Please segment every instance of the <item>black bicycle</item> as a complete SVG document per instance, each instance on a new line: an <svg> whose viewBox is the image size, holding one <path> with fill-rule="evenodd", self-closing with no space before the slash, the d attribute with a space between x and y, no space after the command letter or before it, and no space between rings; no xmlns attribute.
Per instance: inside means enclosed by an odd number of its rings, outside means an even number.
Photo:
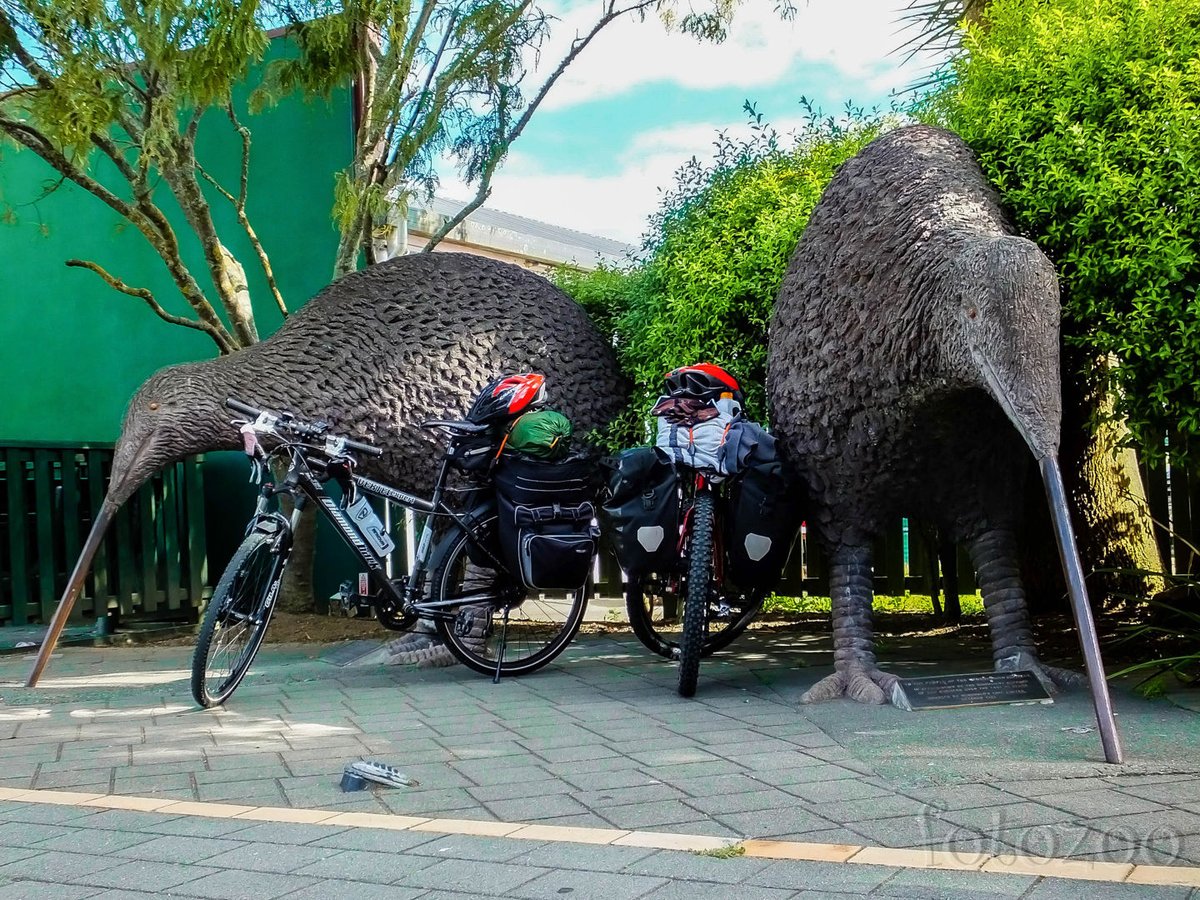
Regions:
<svg viewBox="0 0 1200 900"><path fill-rule="evenodd" d="M496 547L497 515L494 505L473 503L486 489L486 468L478 463L494 457L503 440L504 424L543 396L526 383L485 392L499 411L478 421L429 420L420 427L448 431L450 439L430 498L424 499L356 473L357 456L382 456L381 449L333 433L326 422L306 422L286 413L264 411L232 398L225 405L249 418L239 421L247 455L259 466L275 464L287 472L279 483L264 482L246 536L219 580L201 626L192 664L191 690L196 701L206 708L225 702L242 682L264 639L293 545L293 535L301 512L313 502L363 563L375 592L369 599L381 624L392 630L407 631L421 618L432 620L448 649L468 668L497 678L531 673L555 659L576 635L586 610L587 590L532 592L505 566ZM410 574L397 580L387 578L383 559L394 544L367 500L367 496L387 500L426 516ZM477 473L462 491L447 490L451 469ZM290 497L294 507L289 517L277 508L280 496ZM324 488L331 480L341 488L341 500L334 500Z"/></svg>
<svg viewBox="0 0 1200 900"><path fill-rule="evenodd" d="M634 634L650 651L679 662L678 694L690 698L696 691L701 658L726 647L744 632L760 609L768 590L738 587L726 572L737 555L726 553L726 517L729 495L740 497L742 492L725 487L731 483L720 455L728 450L731 432L741 424L741 389L735 378L717 365L704 363L676 368L665 375L665 392L651 412L660 419L655 449L636 448L619 455L606 509L612 519L620 552L631 576L626 585L626 612ZM742 582L753 586L759 580L740 572Z"/></svg>
<svg viewBox="0 0 1200 900"><path fill-rule="evenodd" d="M728 646L747 629L761 608L767 591L744 591L730 584L724 575L719 484L707 473L680 466L683 510L678 561L669 571L647 575L626 584L626 611L633 632L643 645L660 656L679 661L678 692L683 697L693 697L697 688L700 660Z"/></svg>

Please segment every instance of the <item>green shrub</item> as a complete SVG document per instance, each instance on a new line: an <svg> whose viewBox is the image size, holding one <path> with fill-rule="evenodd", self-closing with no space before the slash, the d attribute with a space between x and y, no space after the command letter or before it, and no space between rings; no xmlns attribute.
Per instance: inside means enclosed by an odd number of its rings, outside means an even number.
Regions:
<svg viewBox="0 0 1200 900"><path fill-rule="evenodd" d="M928 115L958 132L972 147L1020 226L1055 262L1063 285L1065 335L1089 360L1114 354L1120 361L1109 376L1117 398L1116 414L1126 418L1135 439L1151 455L1161 450L1163 432L1180 432L1171 452L1180 460L1190 439L1200 435L1200 404L1195 373L1200 362L1200 307L1194 304L1200 277L1200 108L1200 3L1191 0L996 0L988 7L986 27L970 30L965 40L966 53L954 64L952 84L932 102Z"/></svg>
<svg viewBox="0 0 1200 900"><path fill-rule="evenodd" d="M647 411L662 388L663 374L676 366L703 361L723 365L739 378L747 395L748 414L764 420L767 334L773 302L790 257L812 209L838 166L876 136L891 117L850 108L842 121L821 116L802 100L807 115L804 127L784 143L748 103L755 135L743 143L718 134L714 162L703 166L694 157L676 172L675 183L650 221L643 247L643 263L627 273L604 268L592 273L557 272L555 282L585 306L598 326L612 336L621 366L636 388L630 407L608 437L612 446L645 443Z"/></svg>
<svg viewBox="0 0 1200 900"><path fill-rule="evenodd" d="M554 283L583 306L596 327L617 347L619 343L619 331L620 321L629 309L640 301L636 299L646 288L648 279L644 267L623 270L602 265L594 271L586 272L563 267L555 271L552 276ZM635 403L630 403L604 431L590 436L592 441L612 452L645 442L645 409Z"/></svg>
<svg viewBox="0 0 1200 900"><path fill-rule="evenodd" d="M853 110L844 123L820 116L804 103L808 111L807 123L786 147L748 103L757 130L753 139L738 143L723 134L717 139L715 161L705 167L693 159L676 172L676 183L651 221L645 244L647 259L639 286L628 294L628 306L617 322L617 348L623 365L635 384L634 406L644 412L661 389L663 373L677 366L706 360L725 367L738 377L746 391L749 415L765 420L766 408L764 388L768 328L773 302L792 252L815 204L837 168L880 132L882 117Z"/></svg>

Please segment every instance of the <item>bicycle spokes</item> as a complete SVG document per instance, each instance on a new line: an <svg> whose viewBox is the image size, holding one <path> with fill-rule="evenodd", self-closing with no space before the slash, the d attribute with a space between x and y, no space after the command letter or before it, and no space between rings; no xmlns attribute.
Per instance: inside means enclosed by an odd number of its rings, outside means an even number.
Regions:
<svg viewBox="0 0 1200 900"><path fill-rule="evenodd" d="M270 598L271 584L274 574L274 558L264 547L237 576L219 614L209 655L208 676L214 683L214 690L221 691L230 678L238 674L247 662L247 657L256 651L255 638L267 611L266 605Z"/></svg>

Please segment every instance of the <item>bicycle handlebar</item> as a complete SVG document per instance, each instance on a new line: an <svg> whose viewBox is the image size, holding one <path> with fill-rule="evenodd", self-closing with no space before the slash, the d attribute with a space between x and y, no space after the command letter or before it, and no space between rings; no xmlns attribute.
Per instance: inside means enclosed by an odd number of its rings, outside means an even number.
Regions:
<svg viewBox="0 0 1200 900"><path fill-rule="evenodd" d="M275 417L274 425L302 437L320 437L327 434L329 427L327 423L310 424L289 415L284 414ZM230 396L225 401L226 407L257 420L265 412ZM375 446L343 437L344 447L375 457L381 457L384 451Z"/></svg>
<svg viewBox="0 0 1200 900"><path fill-rule="evenodd" d="M261 411L232 397L225 399L224 405L228 408L252 417L257 418Z"/></svg>
<svg viewBox="0 0 1200 900"><path fill-rule="evenodd" d="M347 439L344 442L346 447L366 454L375 457L382 457L384 451L380 448L367 444Z"/></svg>

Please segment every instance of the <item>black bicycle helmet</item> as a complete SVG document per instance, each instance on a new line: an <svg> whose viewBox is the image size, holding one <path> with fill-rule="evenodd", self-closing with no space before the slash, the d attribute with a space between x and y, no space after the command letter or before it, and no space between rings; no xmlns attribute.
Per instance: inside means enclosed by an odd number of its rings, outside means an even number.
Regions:
<svg viewBox="0 0 1200 900"><path fill-rule="evenodd" d="M508 420L544 403L546 399L545 376L539 373L526 373L499 377L491 381L480 391L467 414L467 420L479 424L494 424Z"/></svg>
<svg viewBox="0 0 1200 900"><path fill-rule="evenodd" d="M670 397L710 400L718 399L723 393L729 393L740 403L744 402L743 395L737 380L722 368L710 363L702 363L676 368L666 374L666 392Z"/></svg>

